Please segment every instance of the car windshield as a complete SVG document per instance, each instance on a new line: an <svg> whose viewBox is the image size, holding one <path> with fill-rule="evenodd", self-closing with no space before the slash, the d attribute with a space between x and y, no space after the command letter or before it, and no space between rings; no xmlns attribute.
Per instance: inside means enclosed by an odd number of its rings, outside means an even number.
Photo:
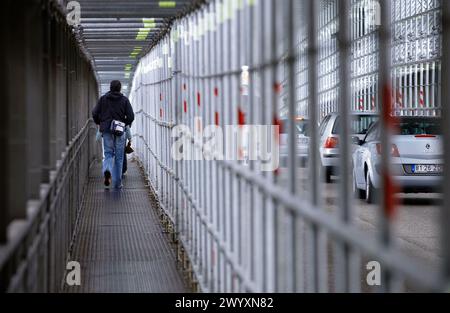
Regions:
<svg viewBox="0 0 450 313"><path fill-rule="evenodd" d="M309 122L307 121L300 121L296 123L296 127L298 131L298 133L302 135L307 136L309 135Z"/></svg>
<svg viewBox="0 0 450 313"><path fill-rule="evenodd" d="M365 135L372 125L380 119L377 115L353 115L351 118L351 128L350 130L351 134L356 134ZM338 134L340 130L340 117L337 117L335 124L333 128L333 134Z"/></svg>
<svg viewBox="0 0 450 313"><path fill-rule="evenodd" d="M442 134L440 130L441 126L440 120L436 118L402 118L395 125L397 130L399 131L400 135L437 135Z"/></svg>
<svg viewBox="0 0 450 313"><path fill-rule="evenodd" d="M309 132L309 121L305 120L300 120L302 121L296 121L296 128L299 135L301 135L308 136ZM280 129L281 134L288 134L288 120L282 120L281 123L281 131Z"/></svg>

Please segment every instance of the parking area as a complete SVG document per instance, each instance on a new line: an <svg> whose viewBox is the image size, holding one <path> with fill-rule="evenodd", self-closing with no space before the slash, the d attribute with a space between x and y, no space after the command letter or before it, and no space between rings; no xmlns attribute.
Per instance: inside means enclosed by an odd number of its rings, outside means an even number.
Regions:
<svg viewBox="0 0 450 313"><path fill-rule="evenodd" d="M439 210L443 200L442 194L438 193L400 193L395 196L397 200L396 210L393 223L394 227L393 234L397 244L406 253L436 267L440 266L441 257L440 232L439 218L440 214ZM379 222L379 206L372 204L367 204L365 200L353 199L352 203L353 217L354 223L362 229L375 236L380 231ZM321 200L323 204L323 209L330 214L337 214L339 203L339 179L334 175L331 183L321 183L320 189ZM298 171L298 184L302 189L299 193L304 193L306 198L308 194L308 169L301 167ZM287 187L287 169L281 169L280 172L279 185Z"/></svg>
<svg viewBox="0 0 450 313"><path fill-rule="evenodd" d="M395 196L397 202L396 211L392 223L393 227L392 232L393 244L406 255L415 259L419 263L433 270L438 271L442 265L440 222L440 208L444 197L439 193L418 193L408 194L400 193ZM380 224L380 207L375 204L368 204L365 200L353 199L352 204L352 223L365 233L373 237L380 236L381 229ZM340 189L338 176L333 176L330 183L321 182L320 187L320 196L323 210L328 214L338 218ZM327 272L326 282L328 291L333 291L335 287L334 271L336 270L335 245L332 237L325 237L326 246ZM367 285L366 279L367 271L366 266L369 262L378 260L371 258L360 256L352 266L360 269L360 276L361 290L368 292L376 292L378 289ZM307 168L298 168L298 179L299 193L305 197L309 195L310 182ZM288 187L288 169L280 168L278 184L283 187ZM305 239L303 248L305 255L311 252L310 243ZM403 285L402 289L414 292L419 290ZM305 263L305 271L311 270L314 265Z"/></svg>

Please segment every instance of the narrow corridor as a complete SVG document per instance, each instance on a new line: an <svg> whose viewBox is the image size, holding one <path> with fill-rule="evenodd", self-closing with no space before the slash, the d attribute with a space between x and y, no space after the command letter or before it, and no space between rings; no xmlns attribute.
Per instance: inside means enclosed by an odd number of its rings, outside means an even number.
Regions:
<svg viewBox="0 0 450 313"><path fill-rule="evenodd" d="M130 162L128 173L124 181L124 190L119 192L104 189L103 183L98 164L92 169L78 224L80 227L76 233L71 259L81 264L81 286L77 287L65 286L65 292L122 292L126 293L137 292L141 293L154 292L186 292L182 277L177 268L175 254L160 223L157 212L151 203L148 189L136 162Z"/></svg>

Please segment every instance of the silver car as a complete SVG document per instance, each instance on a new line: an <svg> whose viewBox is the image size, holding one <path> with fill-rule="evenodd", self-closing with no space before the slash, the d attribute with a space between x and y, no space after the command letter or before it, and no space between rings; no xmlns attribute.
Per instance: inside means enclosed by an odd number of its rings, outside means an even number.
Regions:
<svg viewBox="0 0 450 313"><path fill-rule="evenodd" d="M296 155L298 160L296 161L302 166L306 166L307 161L309 152L309 146L310 142L309 133L309 120L304 118L297 118L296 121L297 141L296 148L297 150ZM288 136L288 120L281 120L280 131L280 145L279 149L280 159L280 163L282 167L286 167L287 165L289 153Z"/></svg>
<svg viewBox="0 0 450 313"><path fill-rule="evenodd" d="M430 192L437 191L442 182L443 168L443 147L440 132L440 119L431 117L405 117L395 121L398 134L391 137L392 146L391 150L392 170L392 176L396 185L405 193L424 192ZM374 203L377 191L381 186L381 158L380 125L377 123L371 127L364 139L359 142L360 146L353 154L353 189L358 198L365 198L368 203Z"/></svg>
<svg viewBox="0 0 450 313"><path fill-rule="evenodd" d="M340 115L337 113L333 113L326 116L323 120L319 128L320 144L320 148L319 152L320 154L322 174L321 175L327 183L330 183L332 175L336 175L336 169L340 166L339 155L339 141ZM369 128L379 119L379 115L375 113L355 113L357 112L351 114L351 135L363 139Z"/></svg>

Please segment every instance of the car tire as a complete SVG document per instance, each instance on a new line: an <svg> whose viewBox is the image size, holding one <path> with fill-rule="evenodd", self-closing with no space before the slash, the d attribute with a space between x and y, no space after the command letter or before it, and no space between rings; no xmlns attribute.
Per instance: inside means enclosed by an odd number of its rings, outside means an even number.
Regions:
<svg viewBox="0 0 450 313"><path fill-rule="evenodd" d="M365 198L367 203L370 204L375 204L377 200L377 191L372 182L371 179L369 171L367 171L366 176L366 183Z"/></svg>
<svg viewBox="0 0 450 313"><path fill-rule="evenodd" d="M321 166L321 172L320 174L322 179L325 183L330 184L332 181L331 177L332 175L332 171L330 167Z"/></svg>
<svg viewBox="0 0 450 313"><path fill-rule="evenodd" d="M359 200L361 200L365 199L365 190L362 190L357 187L356 178L354 171L353 172L353 177L352 175L353 185L353 193L355 198Z"/></svg>

